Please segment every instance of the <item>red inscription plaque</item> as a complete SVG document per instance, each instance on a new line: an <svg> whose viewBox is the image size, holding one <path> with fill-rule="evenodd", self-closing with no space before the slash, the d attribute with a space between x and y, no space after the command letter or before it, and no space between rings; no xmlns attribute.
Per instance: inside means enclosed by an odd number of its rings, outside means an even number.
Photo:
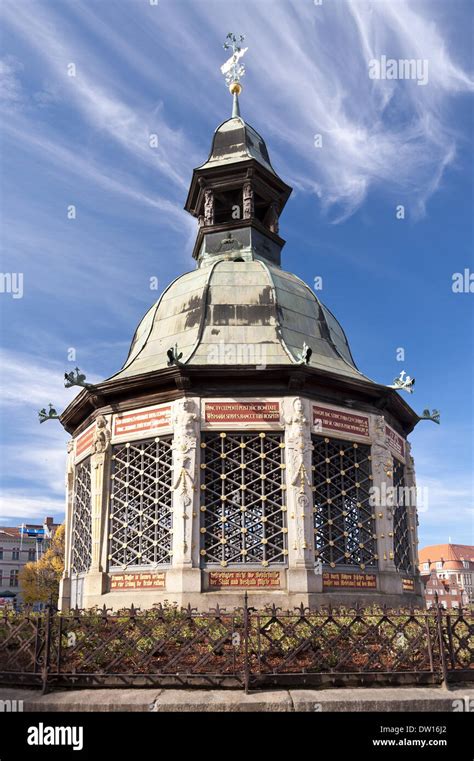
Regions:
<svg viewBox="0 0 474 761"><path fill-rule="evenodd" d="M114 421L114 435L119 436L129 434L145 432L169 426L171 419L171 406L164 406L150 407L145 409L128 412L116 415Z"/></svg>
<svg viewBox="0 0 474 761"><path fill-rule="evenodd" d="M279 402L209 402L205 404L205 421L209 423L229 423L252 422L280 422L280 409Z"/></svg>
<svg viewBox="0 0 474 761"><path fill-rule="evenodd" d="M403 578L402 581L402 587L403 591L414 591L414 581L413 579Z"/></svg>
<svg viewBox="0 0 474 761"><path fill-rule="evenodd" d="M326 588L350 588L354 589L365 588L376 589L377 587L376 575L372 574L346 573L339 572L335 573L323 572L323 586Z"/></svg>
<svg viewBox="0 0 474 761"><path fill-rule="evenodd" d="M389 447L393 454L400 456L405 459L405 441L397 432L393 430L390 426L386 425L385 431Z"/></svg>
<svg viewBox="0 0 474 761"><path fill-rule="evenodd" d="M89 453L91 448L94 434L95 430L95 423L87 430L76 439L75 448L76 458Z"/></svg>
<svg viewBox="0 0 474 761"><path fill-rule="evenodd" d="M209 587L215 588L230 587L259 588L280 588L280 574L278 571L272 572L254 571L230 572L211 571L209 574Z"/></svg>
<svg viewBox="0 0 474 761"><path fill-rule="evenodd" d="M164 572L154 573L141 572L143 573L129 573L115 574L110 577L110 590L128 590L139 589L143 590L148 589L165 589L166 575Z"/></svg>
<svg viewBox="0 0 474 761"><path fill-rule="evenodd" d="M369 438L369 419L365 416L348 413L333 409L317 406L313 406L313 425L321 425L323 429L328 429Z"/></svg>

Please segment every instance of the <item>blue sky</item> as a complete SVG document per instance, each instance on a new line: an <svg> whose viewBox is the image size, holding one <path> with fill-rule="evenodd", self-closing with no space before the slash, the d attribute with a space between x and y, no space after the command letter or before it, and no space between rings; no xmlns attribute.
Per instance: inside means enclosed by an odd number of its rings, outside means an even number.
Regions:
<svg viewBox="0 0 474 761"><path fill-rule="evenodd" d="M158 277L161 291L174 277L193 268L191 253L196 224L182 209L193 169L207 157L214 128L230 115L231 101L219 69L226 57L221 45L228 30L246 34L246 74L241 102L242 115L265 137L275 169L295 189L281 219L283 266L313 284L315 276L323 276L323 290L317 294L342 321L359 368L376 381L388 384L403 369L416 377L416 391L408 400L419 413L426 407L441 409L442 425L421 422L411 437L419 485L429 488L429 508L420 514L420 545L449 541L472 544L473 468L473 293L452 293L452 273L473 270L473 62L470 47L473 13L470 2L425 0L323 1L321 5L309 0L156 0L2 0L3 47L0 87L2 115L2 273L24 273L23 298L0 292L2 328L1 413L1 522L11 524L63 513L66 433L56 423L37 424L37 410L51 400L60 410L75 394L63 388L63 373L78 364L92 382L110 376L123 364L136 324L158 295L148 287L152 276ZM370 80L367 62L381 56L428 60L429 82L423 86L412 80ZM158 135L158 148L149 147L149 134ZM405 219L395 218L398 205L405 206ZM405 362L396 361L398 347L405 349ZM76 349L76 362L68 362L68 348ZM67 208L76 206L76 219L68 219ZM322 134L322 147L316 148L314 134Z"/></svg>

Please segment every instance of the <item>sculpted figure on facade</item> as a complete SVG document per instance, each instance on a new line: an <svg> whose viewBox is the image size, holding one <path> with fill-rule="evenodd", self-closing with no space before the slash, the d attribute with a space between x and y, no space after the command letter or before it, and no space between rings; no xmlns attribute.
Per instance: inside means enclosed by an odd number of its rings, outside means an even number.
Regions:
<svg viewBox="0 0 474 761"><path fill-rule="evenodd" d="M212 190L208 188L205 190L204 197L204 223L206 226L210 226L214 224L214 195Z"/></svg>
<svg viewBox="0 0 474 761"><path fill-rule="evenodd" d="M66 479L66 485L68 484L69 478L74 472L74 441L72 438L67 444L67 456Z"/></svg>
<svg viewBox="0 0 474 761"><path fill-rule="evenodd" d="M175 403L173 418L174 437L173 441L174 459L174 479L173 488L179 496L183 511L182 515L183 523L183 549L186 554L189 550L190 544L190 525L188 509L192 506L195 487L196 450L199 433L199 418L195 402L190 399L184 398Z"/></svg>
<svg viewBox="0 0 474 761"><path fill-rule="evenodd" d="M246 219L253 217L254 213L254 193L251 181L246 181L243 186L243 218Z"/></svg>
<svg viewBox="0 0 474 761"><path fill-rule="evenodd" d="M95 454L104 453L108 448L111 438L111 434L104 416L100 415L97 419L92 445L92 453Z"/></svg>

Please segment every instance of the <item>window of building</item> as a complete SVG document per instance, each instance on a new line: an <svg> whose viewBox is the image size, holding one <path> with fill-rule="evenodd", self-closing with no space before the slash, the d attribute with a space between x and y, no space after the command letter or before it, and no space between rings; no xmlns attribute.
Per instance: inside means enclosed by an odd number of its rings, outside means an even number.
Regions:
<svg viewBox="0 0 474 761"><path fill-rule="evenodd" d="M201 446L201 554L203 565L218 564L222 566L238 564L257 564L265 566L285 563L288 552L286 544L286 520L283 434L278 432L217 432L203 434Z"/></svg>
<svg viewBox="0 0 474 761"><path fill-rule="evenodd" d="M17 587L18 585L18 581L19 571L17 570L11 570L10 573L10 587Z"/></svg>
<svg viewBox="0 0 474 761"><path fill-rule="evenodd" d="M393 482L395 501L393 513L394 555L394 560L397 570L401 570L409 573L413 570L410 531L408 515L409 500L410 490L406 487L405 476L405 467L403 463L396 458L393 458Z"/></svg>
<svg viewBox="0 0 474 761"><path fill-rule="evenodd" d="M34 561L35 559L35 548L29 548L28 551L28 560L30 561Z"/></svg>
<svg viewBox="0 0 474 761"><path fill-rule="evenodd" d="M313 503L316 558L331 567L342 566L358 566L363 568L377 565L377 549L375 527L375 515L369 501L372 482L370 447L350 441L338 440L320 436L312 436L313 454L312 458L314 503Z"/></svg>
<svg viewBox="0 0 474 761"><path fill-rule="evenodd" d="M443 561L437 561L436 564L436 569L442 569L443 567Z"/></svg>
<svg viewBox="0 0 474 761"><path fill-rule="evenodd" d="M469 568L469 561L465 560L463 560L462 563L463 563L463 567L467 569Z"/></svg>
<svg viewBox="0 0 474 761"><path fill-rule="evenodd" d="M428 562L424 562L422 567L424 568L422 569L428 571L430 568L430 564Z"/></svg>
<svg viewBox="0 0 474 761"><path fill-rule="evenodd" d="M3 570L0 570L0 585L4 584L3 583Z"/></svg>
<svg viewBox="0 0 474 761"><path fill-rule="evenodd" d="M75 469L73 514L72 527L72 544L71 567L73 573L85 572L90 568L92 540L91 533L91 467L90 456L78 464Z"/></svg>
<svg viewBox="0 0 474 761"><path fill-rule="evenodd" d="M17 561L15 560L19 560L20 552L19 547L18 549L17 547L12 549L12 560Z"/></svg>
<svg viewBox="0 0 474 761"><path fill-rule="evenodd" d="M111 482L109 564L109 568L122 568L132 566L146 566L171 563L172 549L172 437L168 436L148 440L115 445L112 451L112 467Z"/></svg>
<svg viewBox="0 0 474 761"><path fill-rule="evenodd" d="M3 560L4 556L4 552L3 547L0 547L0 560Z"/></svg>

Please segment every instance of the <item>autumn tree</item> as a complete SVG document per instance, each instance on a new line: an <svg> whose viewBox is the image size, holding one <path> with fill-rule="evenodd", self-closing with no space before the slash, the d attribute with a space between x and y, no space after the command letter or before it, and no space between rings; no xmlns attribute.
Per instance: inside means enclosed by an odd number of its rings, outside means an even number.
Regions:
<svg viewBox="0 0 474 761"><path fill-rule="evenodd" d="M62 524L56 531L47 550L39 560L26 563L19 573L19 580L23 601L27 603L41 602L45 603L51 601L56 604L59 594L59 584L64 568L65 536L65 528Z"/></svg>

